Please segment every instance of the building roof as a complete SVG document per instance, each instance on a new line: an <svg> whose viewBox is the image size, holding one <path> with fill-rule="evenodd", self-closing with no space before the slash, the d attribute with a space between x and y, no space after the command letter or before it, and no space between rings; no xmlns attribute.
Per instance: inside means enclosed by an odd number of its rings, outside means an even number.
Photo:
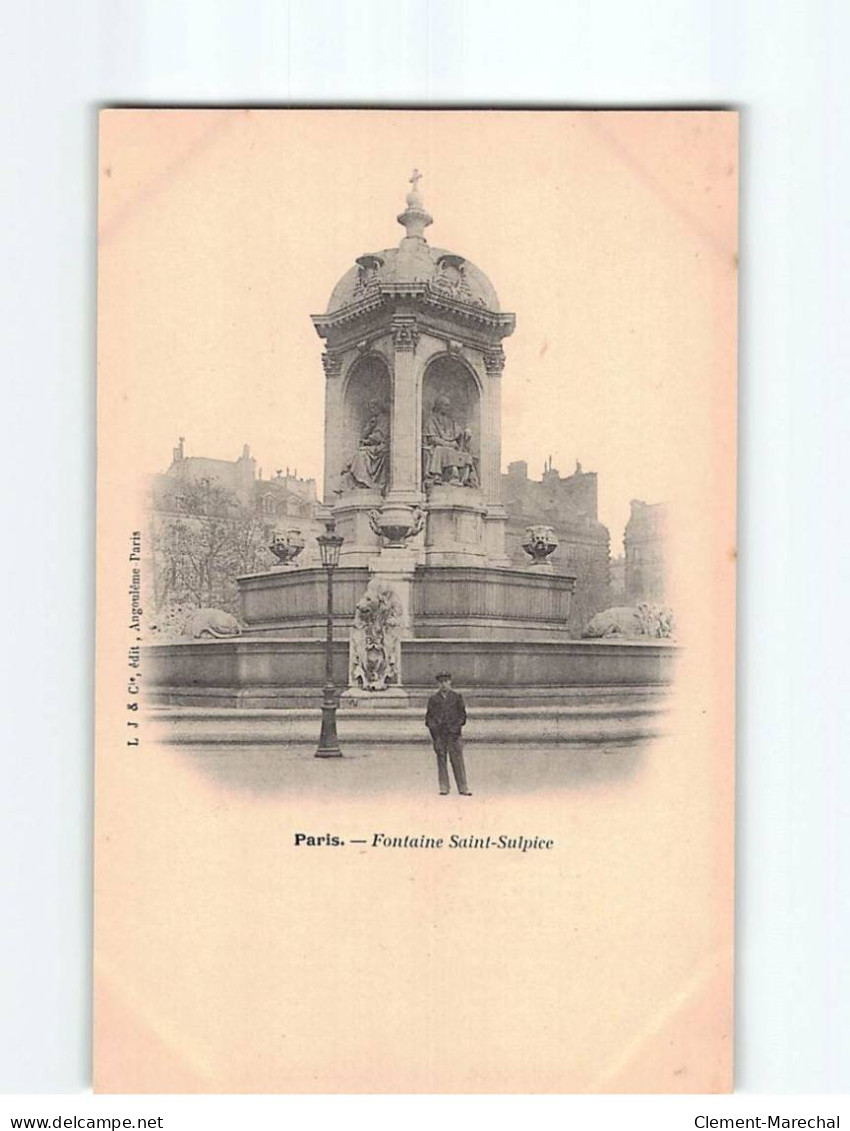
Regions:
<svg viewBox="0 0 850 1131"><path fill-rule="evenodd" d="M178 461L173 462L166 474L173 477L186 478L197 481L204 477L218 480L228 485L232 485L234 478L237 461L230 461L214 458L193 456L182 458Z"/></svg>

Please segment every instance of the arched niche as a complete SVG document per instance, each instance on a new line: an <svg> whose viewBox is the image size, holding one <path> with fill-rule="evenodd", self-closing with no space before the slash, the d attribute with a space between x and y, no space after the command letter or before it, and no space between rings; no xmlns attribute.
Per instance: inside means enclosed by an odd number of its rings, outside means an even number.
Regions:
<svg viewBox="0 0 850 1131"><path fill-rule="evenodd" d="M481 418L480 395L477 381L465 363L456 357L442 355L431 360L426 368L423 379L422 396L423 477L426 471L427 456L424 452L428 423L434 411L435 403L441 397L447 398L451 407L451 418L459 428L469 429L471 435L468 441L468 448L474 459L477 471L480 472L481 434Z"/></svg>
<svg viewBox="0 0 850 1131"><path fill-rule="evenodd" d="M390 426L392 410L392 387L388 365L380 355L370 354L357 360L348 371L343 394L343 450L342 485L344 490L351 490L370 485L382 490L386 488L390 455ZM376 463L370 460L372 470L378 469L378 479L373 483L367 485L362 474L360 483L346 472L356 457L359 449L364 442L375 444L376 435L384 436L385 457ZM367 466L361 463L361 469Z"/></svg>

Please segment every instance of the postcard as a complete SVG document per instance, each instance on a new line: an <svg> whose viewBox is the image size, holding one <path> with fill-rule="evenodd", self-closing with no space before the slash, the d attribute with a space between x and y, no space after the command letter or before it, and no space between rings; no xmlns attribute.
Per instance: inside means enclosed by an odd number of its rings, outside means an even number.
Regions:
<svg viewBox="0 0 850 1131"><path fill-rule="evenodd" d="M97 711L95 867L95 1090L116 1093L295 1093L719 1092L732 1089L738 114L726 111L112 109L101 112L99 152Z"/></svg>

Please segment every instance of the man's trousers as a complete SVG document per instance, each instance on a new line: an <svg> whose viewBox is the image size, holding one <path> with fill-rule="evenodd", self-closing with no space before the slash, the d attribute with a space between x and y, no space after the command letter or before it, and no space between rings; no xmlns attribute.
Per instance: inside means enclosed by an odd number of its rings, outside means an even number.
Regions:
<svg viewBox="0 0 850 1131"><path fill-rule="evenodd" d="M463 752L463 741L461 735L451 735L444 732L435 732L432 736L434 748L437 756L438 778L440 792L448 794L450 787L447 758L451 760L452 769L459 794L468 792Z"/></svg>

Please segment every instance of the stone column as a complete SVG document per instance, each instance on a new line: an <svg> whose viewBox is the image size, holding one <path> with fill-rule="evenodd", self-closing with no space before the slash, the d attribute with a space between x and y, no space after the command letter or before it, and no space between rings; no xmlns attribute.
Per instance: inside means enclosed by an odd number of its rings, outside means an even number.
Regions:
<svg viewBox="0 0 850 1131"><path fill-rule="evenodd" d="M389 527L414 529L416 516L414 508L421 500L418 447L415 358L419 335L415 316L397 314L392 321L393 392L388 492L380 507L379 523ZM372 577L391 587L400 599L403 611L403 618L399 629L403 639L413 636L412 611L412 588L417 556L410 546L383 544L379 552L370 558L369 567Z"/></svg>
<svg viewBox="0 0 850 1131"><path fill-rule="evenodd" d="M325 390L325 438L323 500L326 505L334 505L334 492L338 485L339 476L343 465L342 456L343 439L342 434L342 382L341 378L343 357L340 351L326 350L321 357L326 379Z"/></svg>
<svg viewBox="0 0 850 1131"><path fill-rule="evenodd" d="M418 449L418 433L415 358L419 335L415 316L397 315L392 321L393 345L393 393L390 470L388 502L416 504L421 499L421 455Z"/></svg>
<svg viewBox="0 0 850 1131"><path fill-rule="evenodd" d="M487 438L487 445L482 462L482 486L486 500L485 535L488 559L492 565L507 567L510 563L505 553L505 530L508 517L501 500L501 379L505 361L504 350L500 346L484 352L484 362L487 376L484 420L483 429Z"/></svg>
<svg viewBox="0 0 850 1131"><path fill-rule="evenodd" d="M487 377L482 430L487 440L486 448L483 453L482 485L487 503L501 504L501 378L505 360L503 350L499 348L484 352L484 363Z"/></svg>

